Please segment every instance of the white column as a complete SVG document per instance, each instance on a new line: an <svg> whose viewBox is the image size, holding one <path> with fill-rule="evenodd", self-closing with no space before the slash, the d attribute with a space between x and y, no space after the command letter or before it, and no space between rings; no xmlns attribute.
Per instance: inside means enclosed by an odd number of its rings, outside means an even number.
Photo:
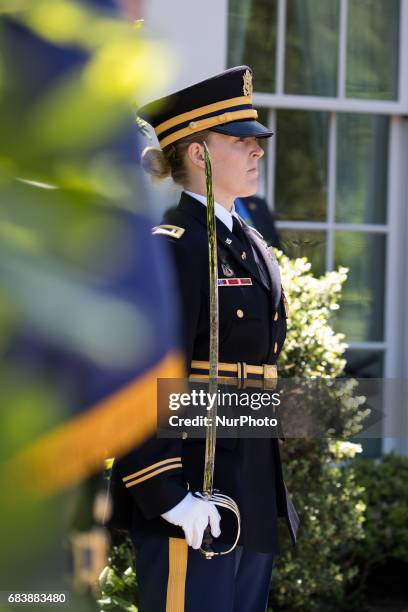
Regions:
<svg viewBox="0 0 408 612"><path fill-rule="evenodd" d="M403 112L408 114L408 67L406 59L408 55L408 0L401 0L400 28L399 51L399 99L403 106Z"/></svg>
<svg viewBox="0 0 408 612"><path fill-rule="evenodd" d="M408 178L406 170L408 163L408 121L402 117L393 117L391 121L389 154L388 201L388 223L390 229L387 248L387 280L385 292L386 301L385 336L387 347L385 363L385 379L408 379L408 315L407 311L408 297L408 245L406 239L408 228ZM408 406L401 406L401 399L395 396L391 382L385 401L385 417L383 435L383 452L387 453L393 450L398 453L408 454L408 426L404 425L405 432L400 430L401 426L400 410L408 410ZM395 437L395 432L399 432L399 437Z"/></svg>

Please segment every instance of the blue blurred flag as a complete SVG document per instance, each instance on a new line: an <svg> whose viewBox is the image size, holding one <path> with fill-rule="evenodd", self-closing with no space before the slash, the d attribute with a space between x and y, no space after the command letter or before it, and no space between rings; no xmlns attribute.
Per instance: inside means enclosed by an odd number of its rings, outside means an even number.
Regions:
<svg viewBox="0 0 408 612"><path fill-rule="evenodd" d="M146 71L146 50L126 24L115 20L111 14L92 13L91 3L62 2L67 10L66 33L63 23L46 22L53 6L40 0L35 6L21 2L20 10L3 19L0 41L5 56L4 74L8 99L3 103L1 159L7 161L5 179L0 186L2 205L0 222L1 244L0 282L10 318L5 317L6 346L2 362L5 422L18 421L23 394L29 403L21 417L26 427L15 427L15 433L3 448L3 472L13 484L40 496L63 489L102 469L105 458L126 452L143 441L156 427L156 378L182 376L183 370L178 344L171 271L160 243L151 237L153 201L136 167L136 155L140 147L134 123L129 116L128 83L117 78L123 63L129 62L129 54L135 53L134 70ZM69 22L70 16L88 26L83 32ZM44 22L39 20L41 5L48 7ZM105 40L99 37L103 25ZM16 79L20 69L24 79ZM56 44L59 37L66 43Z"/></svg>

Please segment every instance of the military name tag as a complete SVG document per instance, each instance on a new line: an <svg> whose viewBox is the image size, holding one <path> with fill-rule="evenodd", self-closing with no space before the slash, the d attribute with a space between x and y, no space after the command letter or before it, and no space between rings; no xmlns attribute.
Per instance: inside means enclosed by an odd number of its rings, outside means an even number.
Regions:
<svg viewBox="0 0 408 612"><path fill-rule="evenodd" d="M243 286L243 285L247 286L252 285L252 279L250 278L229 278L227 279L218 279L218 286Z"/></svg>

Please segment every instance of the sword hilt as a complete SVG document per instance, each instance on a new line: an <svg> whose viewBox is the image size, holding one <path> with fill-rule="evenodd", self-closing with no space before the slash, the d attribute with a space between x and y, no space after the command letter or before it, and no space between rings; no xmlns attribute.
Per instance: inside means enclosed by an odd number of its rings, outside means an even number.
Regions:
<svg viewBox="0 0 408 612"><path fill-rule="evenodd" d="M209 523L204 531L202 543L200 549L201 554L207 559L211 559L217 553L212 549L213 538L211 533L211 529Z"/></svg>
<svg viewBox="0 0 408 612"><path fill-rule="evenodd" d="M239 509L237 504L232 498L217 491L211 494L206 493L200 494L196 493L197 496L207 501L213 502L216 506L225 508L234 513L237 521L237 532L235 540L231 547L225 551L217 552L212 549L213 538L211 532L210 525L207 526L204 532L202 544L200 548L200 552L204 557L206 559L211 559L215 556L220 556L228 554L234 550L237 545L240 535L240 530L241 522Z"/></svg>

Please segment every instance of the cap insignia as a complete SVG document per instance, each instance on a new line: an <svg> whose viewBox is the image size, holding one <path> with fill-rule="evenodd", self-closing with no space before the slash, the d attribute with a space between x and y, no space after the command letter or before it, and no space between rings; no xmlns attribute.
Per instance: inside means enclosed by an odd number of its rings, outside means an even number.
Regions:
<svg viewBox="0 0 408 612"><path fill-rule="evenodd" d="M252 76L251 72L247 69L244 74L243 77L243 92L245 96L247 96L251 97L253 92L252 77Z"/></svg>

